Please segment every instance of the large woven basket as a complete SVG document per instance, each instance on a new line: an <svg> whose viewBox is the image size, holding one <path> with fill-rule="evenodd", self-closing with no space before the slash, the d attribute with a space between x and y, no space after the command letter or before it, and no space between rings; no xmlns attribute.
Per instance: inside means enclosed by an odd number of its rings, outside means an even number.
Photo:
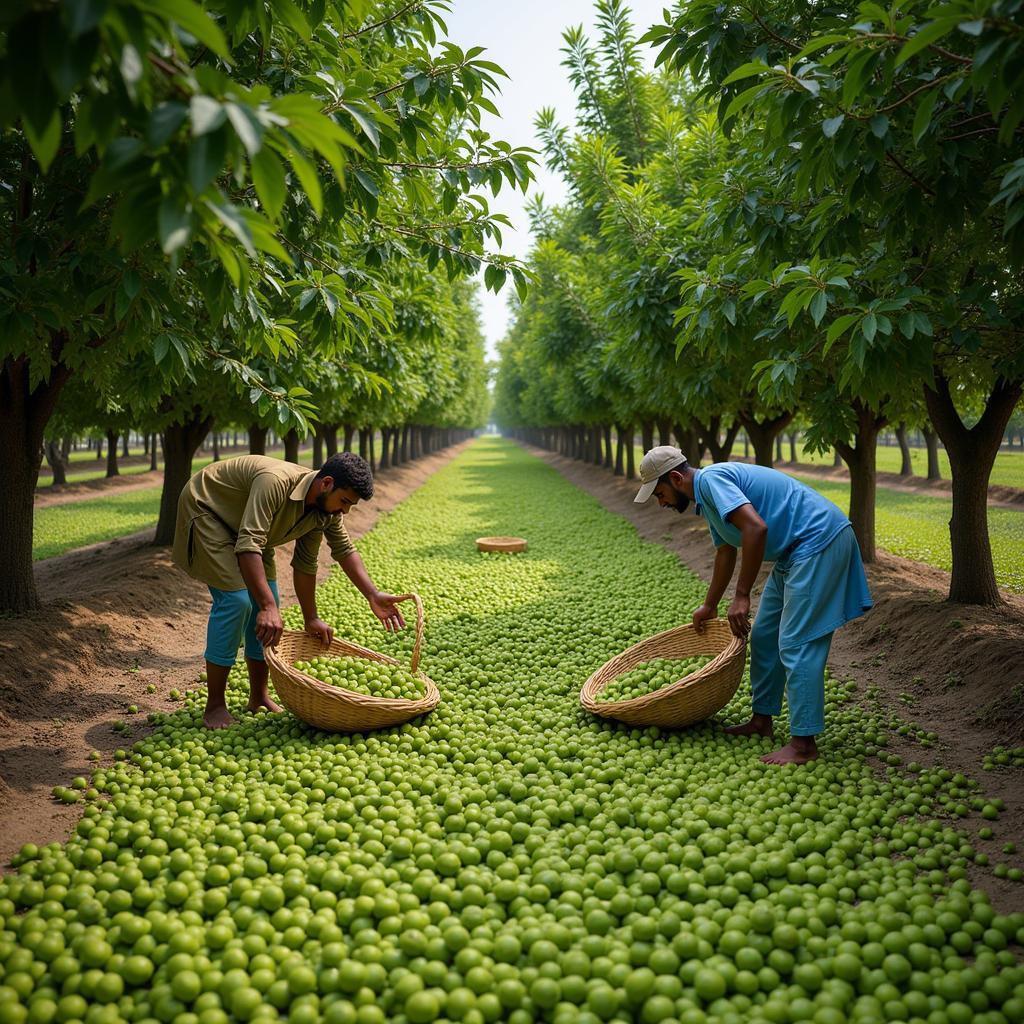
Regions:
<svg viewBox="0 0 1024 1024"><path fill-rule="evenodd" d="M418 700L373 697L324 683L294 668L294 662L324 655L348 655L393 665L401 664L396 659L345 640L335 638L327 649L314 637L302 631L285 630L276 648L265 647L264 652L274 686L282 702L290 711L309 725L329 732L362 732L400 724L434 709L440 701L439 689L431 680L418 670L424 625L422 600L415 593L398 596L399 601L413 600L416 608L416 633L410 668L425 684L425 695Z"/></svg>
<svg viewBox="0 0 1024 1024"><path fill-rule="evenodd" d="M745 667L746 643L734 636L726 622L715 619L707 622L701 634L690 624L673 628L641 641L608 661L587 680L580 693L580 702L585 709L597 715L641 726L684 727L704 720L723 708L731 700L738 687ZM612 702L599 702L596 697L613 679L646 662L656 659L681 659L701 655L715 655L712 661L697 671L668 686L634 699Z"/></svg>
<svg viewBox="0 0 1024 1024"><path fill-rule="evenodd" d="M527 542L524 538L508 536L494 536L490 537L481 537L476 540L476 546L480 552L493 552L516 553L525 551L527 547Z"/></svg>

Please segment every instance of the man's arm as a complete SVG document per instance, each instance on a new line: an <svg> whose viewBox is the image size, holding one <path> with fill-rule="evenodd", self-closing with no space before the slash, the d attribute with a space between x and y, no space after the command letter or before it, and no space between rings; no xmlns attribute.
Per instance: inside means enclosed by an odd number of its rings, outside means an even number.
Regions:
<svg viewBox="0 0 1024 1024"><path fill-rule="evenodd" d="M258 639L265 645L276 646L283 632L283 623L272 591L269 586L264 568L262 555L254 552L244 552L236 556L242 577L250 594L260 609L256 618L255 632Z"/></svg>
<svg viewBox="0 0 1024 1024"><path fill-rule="evenodd" d="M303 615L306 632L318 638L324 647L330 644L333 638L333 628L319 618L316 600L316 575L304 571L296 567L293 570L294 589Z"/></svg>
<svg viewBox="0 0 1024 1024"><path fill-rule="evenodd" d="M723 544L717 548L711 582L704 603L693 613L693 625L702 633L705 621L717 617L719 603L732 577L736 563L737 551L731 545Z"/></svg>
<svg viewBox="0 0 1024 1024"><path fill-rule="evenodd" d="M749 502L733 510L726 518L740 531L742 540L742 559L734 597L728 612L730 627L735 636L744 638L750 633L750 593L763 563L767 536L767 526Z"/></svg>
<svg viewBox="0 0 1024 1024"><path fill-rule="evenodd" d="M358 552L352 550L338 561L348 578L367 600L372 610L388 631L404 628L405 623L394 596L379 591L371 579Z"/></svg>

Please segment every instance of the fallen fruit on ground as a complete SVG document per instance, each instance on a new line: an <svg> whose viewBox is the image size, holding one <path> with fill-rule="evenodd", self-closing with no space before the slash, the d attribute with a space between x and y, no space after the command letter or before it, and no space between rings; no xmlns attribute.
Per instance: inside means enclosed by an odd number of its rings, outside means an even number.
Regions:
<svg viewBox="0 0 1024 1024"><path fill-rule="evenodd" d="M1001 810L972 780L918 758L913 768L878 762L891 734L890 715L856 703L857 683L829 679L821 761L784 769L760 763L770 741L725 736L717 722L674 733L629 727L587 715L578 705L578 689L597 666L641 638L687 620L706 588L667 553L512 444L485 439L440 472L358 544L379 585L397 592L414 586L428 610L423 669L443 691L434 714L377 734L331 735L308 729L290 715L246 715L244 672L233 671L228 696L238 724L216 733L201 728L203 691L192 692L150 735L87 779L96 791L68 843L23 849L15 873L0 879L0 1017L6 1021L197 1024L286 1018L295 1022L509 1021L778 1022L978 1021L1011 1024L1024 1019L1023 913L1000 914L972 880L990 880L959 820ZM319 590L319 611L341 636L408 661L413 630L388 636L346 579L334 574ZM515 560L483 557L472 546L474 536L529 531L531 548ZM720 718L736 722L750 713L746 683ZM302 615L290 608L285 625L299 629ZM68 787L58 797L78 801L83 791Z"/></svg>

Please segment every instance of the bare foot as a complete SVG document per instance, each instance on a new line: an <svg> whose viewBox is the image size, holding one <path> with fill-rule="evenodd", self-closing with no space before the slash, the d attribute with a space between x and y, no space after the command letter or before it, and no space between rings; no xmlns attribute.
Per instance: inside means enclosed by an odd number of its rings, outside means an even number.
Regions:
<svg viewBox="0 0 1024 1024"><path fill-rule="evenodd" d="M263 696L251 695L247 707L250 712L257 712L261 710L265 710L271 713L280 713L283 709L265 693Z"/></svg>
<svg viewBox="0 0 1024 1024"><path fill-rule="evenodd" d="M206 727L210 729L220 729L227 728L234 724L234 720L225 706L210 707L208 706L204 712L203 720Z"/></svg>
<svg viewBox="0 0 1024 1024"><path fill-rule="evenodd" d="M788 764L805 764L818 758L819 752L812 738L809 743L803 743L791 742L785 746L760 758L761 761L767 764L783 765Z"/></svg>
<svg viewBox="0 0 1024 1024"><path fill-rule="evenodd" d="M749 722L741 725L725 727L723 731L728 735L769 737L773 735L772 716L754 714Z"/></svg>

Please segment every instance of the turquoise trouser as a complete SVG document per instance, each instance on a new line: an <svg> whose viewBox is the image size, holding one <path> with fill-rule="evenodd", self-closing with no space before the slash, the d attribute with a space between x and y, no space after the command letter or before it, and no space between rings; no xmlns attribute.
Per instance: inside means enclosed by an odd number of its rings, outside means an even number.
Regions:
<svg viewBox="0 0 1024 1024"><path fill-rule="evenodd" d="M252 660L264 661L263 648L255 633L256 618L259 608L247 590L227 591L209 586L212 602L208 623L205 659L213 664L228 667L235 665L238 649L244 637L245 657ZM279 606L279 595L276 580L269 580L268 583L276 602Z"/></svg>

